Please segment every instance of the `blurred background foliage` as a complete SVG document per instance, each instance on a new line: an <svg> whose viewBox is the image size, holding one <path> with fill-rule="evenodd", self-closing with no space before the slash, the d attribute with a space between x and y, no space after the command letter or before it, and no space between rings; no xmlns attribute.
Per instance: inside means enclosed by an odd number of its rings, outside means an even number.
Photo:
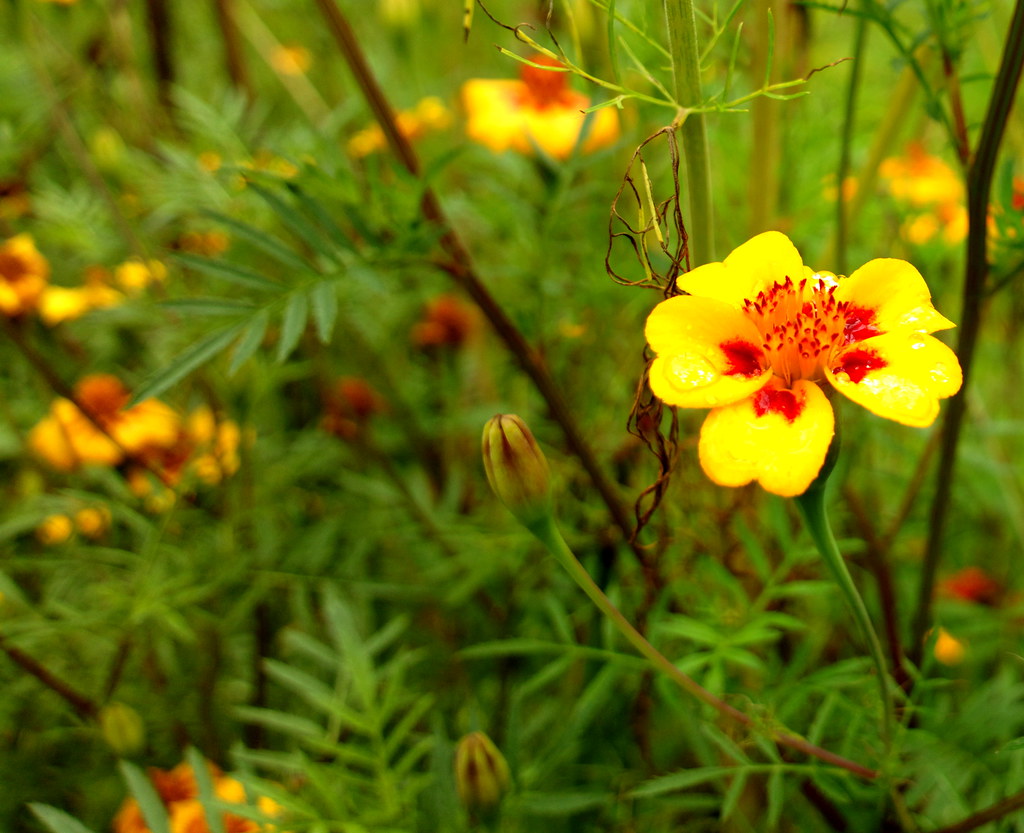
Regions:
<svg viewBox="0 0 1024 833"><path fill-rule="evenodd" d="M269 816L291 831L938 830L1024 789L1020 582L1016 568L1024 536L1020 267L1024 125L1011 119L991 196L991 280L928 641L919 666L903 661L909 693L899 739L886 751L879 736L876 687L857 635L790 503L752 488L715 488L696 465L697 413L680 412L674 474L635 551L627 545L544 401L480 309L453 281L439 226L423 213L425 189L435 192L477 275L556 381L574 421L627 508L659 477L659 462L626 427L644 368L643 320L661 293L623 286L605 274L611 207L637 147L676 115L652 100L670 80L661 3L491 0L464 37L465 7L455 0L340 2L423 167L415 177L391 153L317 4L308 0L229 0L189 5L157 0L14 1L0 6L0 239L28 235L49 266L48 285L94 293L51 297L4 317L0 445L4 500L0 526L0 828L15 831L261 830ZM926 276L938 309L957 321L967 228L960 138L975 146L1013 8L1005 1L905 0L891 3L698 4L719 258L765 228L784 230L814 267L846 272L876 256L908 258ZM840 408L845 448L831 490L839 541L888 644L908 646L928 523L937 430L904 430L860 410ZM766 731L750 732L704 710L645 667L489 493L479 460L480 428L495 411L523 414L553 463L560 526L594 577L660 650L706 687L754 716ZM531 55L499 22L531 24L530 37L625 91L613 142L560 160L540 151L499 153L466 137L465 80L517 78L521 66L494 48ZM507 796L493 813L462 805L455 775L456 740L481 730L508 762ZM82 380L98 375L127 453L100 461L94 426L58 420L53 400L83 397ZM766 738L776 723L884 773L875 783L781 751ZM654 141L644 151L655 202L673 191L668 143ZM184 760L207 821L175 811L171 772ZM166 442L130 398L164 402L172 428ZM804 77L803 83L720 114L716 104ZM568 83L598 105L616 94L574 77ZM637 275L631 252L614 246L610 266ZM850 213L846 240L836 240L840 193ZM862 84L847 124L850 75L856 66ZM1006 814L985 830L1023 830L1024 822ZM851 164L839 171L844 133ZM61 424L40 440L47 415ZM246 784L249 808L231 790Z"/></svg>

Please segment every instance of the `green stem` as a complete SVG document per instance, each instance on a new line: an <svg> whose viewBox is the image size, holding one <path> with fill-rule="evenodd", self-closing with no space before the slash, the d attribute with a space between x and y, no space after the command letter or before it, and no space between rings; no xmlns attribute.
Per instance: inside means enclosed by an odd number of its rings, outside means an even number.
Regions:
<svg viewBox="0 0 1024 833"><path fill-rule="evenodd" d="M683 672L648 642L646 638L630 623L596 584L568 546L557 527L552 516L548 515L527 527L546 547L599 609L635 649L656 668L664 673L689 694L726 716L754 730L765 731L767 727L755 722L753 718L708 691ZM822 748L790 733L771 730L770 735L775 742L793 749L868 779L877 778L877 772Z"/></svg>
<svg viewBox="0 0 1024 833"><path fill-rule="evenodd" d="M891 739L894 706L889 682L889 677L880 642L862 598L848 570L831 530L825 504L825 485L820 478L804 494L796 498L807 528L819 552L829 568L856 620L867 643L872 660L875 666L881 695L883 712L883 739L887 742Z"/></svg>
<svg viewBox="0 0 1024 833"><path fill-rule="evenodd" d="M686 107L698 107L702 101L699 59L695 12L691 0L664 0L664 4L674 76L674 94L677 102L683 109L680 130L686 167L690 214L688 230L690 261L695 266L712 261L714 256L713 214L710 183L710 166L704 114L687 111Z"/></svg>
<svg viewBox="0 0 1024 833"><path fill-rule="evenodd" d="M861 17L857 19L853 49L854 53L847 95L841 139L840 156L836 177L837 183L837 219L835 243L835 269L840 274L847 274L847 254L850 213L845 191L845 183L851 167L852 145L857 107L857 103L867 32L867 18Z"/></svg>

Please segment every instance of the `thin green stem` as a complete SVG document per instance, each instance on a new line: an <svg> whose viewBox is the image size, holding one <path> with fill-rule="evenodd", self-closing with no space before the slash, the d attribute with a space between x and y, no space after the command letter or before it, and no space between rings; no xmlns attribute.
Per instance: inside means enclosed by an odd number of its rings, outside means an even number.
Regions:
<svg viewBox="0 0 1024 833"><path fill-rule="evenodd" d="M893 714L894 708L888 673L881 644L862 598L849 572L831 530L825 505L825 490L823 482L816 482L802 495L795 499L808 530L819 552L829 568L855 618L869 649L870 655L875 666L881 695L883 714L883 739L888 743L892 737Z"/></svg>
<svg viewBox="0 0 1024 833"><path fill-rule="evenodd" d="M936 478L936 488L931 506L928 539L919 587L917 607L908 655L915 664L920 663L925 633L930 625L932 593L942 552L943 536L951 498L956 457L966 411L966 397L977 340L982 330L983 304L986 297L989 269L987 259L987 219L991 185L999 149L1024 67L1024 0L1017 0L975 155L967 172L967 194L969 225L962 308L957 353L963 373L963 384L958 394L951 399L942 427L941 449Z"/></svg>
<svg viewBox="0 0 1024 833"><path fill-rule="evenodd" d="M701 113L687 111L685 107L698 107L702 101L700 78L700 52L697 39L695 11L691 0L663 0L674 75L674 97L684 107L680 129L687 174L687 184L690 212L688 228L690 261L695 266L712 261L714 257L714 223L711 193L710 167L705 118Z"/></svg>
<svg viewBox="0 0 1024 833"><path fill-rule="evenodd" d="M790 733L772 730L755 722L753 718L717 697L680 670L651 644L625 617L596 584L571 550L557 528L552 517L549 513L545 518L528 527L570 575L573 579L632 646L656 668L668 676L685 691L722 714L754 730L767 731L775 742L868 779L877 778L877 772L822 748Z"/></svg>
<svg viewBox="0 0 1024 833"><path fill-rule="evenodd" d="M857 101L862 73L862 67L868 28L866 18L860 17L857 21L854 39L852 68L847 93L842 131L840 139L840 156L836 175L837 197L836 203L837 207L835 247L835 268L838 273L847 274L847 255L850 214L845 185L851 167L852 145L857 108Z"/></svg>

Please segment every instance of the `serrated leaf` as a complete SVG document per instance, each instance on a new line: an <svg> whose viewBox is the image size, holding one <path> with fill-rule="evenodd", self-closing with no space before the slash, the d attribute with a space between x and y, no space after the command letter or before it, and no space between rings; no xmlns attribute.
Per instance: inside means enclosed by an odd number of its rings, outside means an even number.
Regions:
<svg viewBox="0 0 1024 833"><path fill-rule="evenodd" d="M737 769L735 774L726 792L723 800L720 818L724 821L729 819L735 810L742 795L747 779L747 772L742 769Z"/></svg>
<svg viewBox="0 0 1024 833"><path fill-rule="evenodd" d="M266 232L218 212L210 211L202 211L204 215L231 229L234 234L250 243L283 265L302 273L308 273L312 268L304 259Z"/></svg>
<svg viewBox="0 0 1024 833"><path fill-rule="evenodd" d="M261 310L245 326L233 350L228 371L229 375L235 374L256 352L260 347L265 337L269 322L269 315L266 310Z"/></svg>
<svg viewBox="0 0 1024 833"><path fill-rule="evenodd" d="M148 377L135 392L131 404L135 404L146 399L159 396L194 370L211 360L228 346L243 328L244 324L234 323L209 335L185 350L172 360L167 366Z"/></svg>
<svg viewBox="0 0 1024 833"><path fill-rule="evenodd" d="M28 805L35 816L54 833L95 833L89 829L76 819L61 810L45 804L32 803Z"/></svg>
<svg viewBox="0 0 1024 833"><path fill-rule="evenodd" d="M327 344L331 342L339 307L337 285L334 280L330 279L315 283L308 294L318 337L321 343Z"/></svg>
<svg viewBox="0 0 1024 833"><path fill-rule="evenodd" d="M290 296L286 305L282 319L282 324L277 347L276 360L280 364L288 357L298 344L306 325L309 311L307 294L303 291L297 291Z"/></svg>
<svg viewBox="0 0 1024 833"><path fill-rule="evenodd" d="M177 253L173 255L175 260L194 269L239 286L262 291L280 292L285 288L278 282L271 280L256 272L230 262L210 259L186 253Z"/></svg>
<svg viewBox="0 0 1024 833"><path fill-rule="evenodd" d="M136 800L147 826L152 833L170 833L169 821L165 807L152 782L140 768L129 762L122 760L118 764L122 775L132 795Z"/></svg>
<svg viewBox="0 0 1024 833"><path fill-rule="evenodd" d="M315 722L300 716L263 708L239 706L234 709L235 714L242 720L251 723L297 738L319 737L324 734L323 728Z"/></svg>
<svg viewBox="0 0 1024 833"><path fill-rule="evenodd" d="M630 795L635 798L653 797L685 789L722 778L736 771L736 767L706 767L688 770L654 778L642 784L633 790Z"/></svg>

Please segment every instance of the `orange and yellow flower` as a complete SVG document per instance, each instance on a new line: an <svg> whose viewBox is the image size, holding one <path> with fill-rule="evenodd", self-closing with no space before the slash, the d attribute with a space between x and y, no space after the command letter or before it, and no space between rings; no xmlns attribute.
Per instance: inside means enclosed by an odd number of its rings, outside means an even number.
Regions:
<svg viewBox="0 0 1024 833"><path fill-rule="evenodd" d="M538 56L529 64L523 64L520 79L471 79L462 86L462 99L468 119L467 133L471 139L498 152L510 149L530 155L538 149L557 159L567 159L578 146L586 153L612 144L618 139L620 129L618 115L614 108L606 107L589 114L582 112L592 105L588 97L569 88L566 68L558 62L545 56Z"/></svg>
<svg viewBox="0 0 1024 833"><path fill-rule="evenodd" d="M950 245L957 245L967 237L968 219L965 201L965 188L962 176L940 158L927 153L921 144L916 142L908 145L905 156L886 158L880 166L879 172L893 197L914 212L901 227L901 235L910 242L920 246L936 237Z"/></svg>
<svg viewBox="0 0 1024 833"><path fill-rule="evenodd" d="M173 409L158 400L150 399L126 409L131 394L115 376L96 374L84 378L74 387L75 402L60 397L52 403L49 414L29 431L28 442L31 449L52 467L61 471L73 471L82 465L93 464L112 466L120 464L126 457L143 457L156 448L164 448L174 443L179 433L180 419Z"/></svg>
<svg viewBox="0 0 1024 833"><path fill-rule="evenodd" d="M834 413L823 383L876 414L910 426L927 427L938 416L939 400L957 393L963 380L958 360L949 348L928 334L955 326L934 309L925 280L911 264L897 259L874 259L846 278L808 268L787 236L775 231L760 234L734 250L724 261L697 267L679 278L678 287L688 294L666 299L649 314L645 336L656 355L649 372L650 388L666 404L687 408L711 408L700 433L699 454L704 472L719 485L740 486L756 480L768 491L785 496L802 495L820 471L834 433Z"/></svg>
<svg viewBox="0 0 1024 833"><path fill-rule="evenodd" d="M84 283L77 287L69 287L49 285L44 290L38 302L39 317L49 326L55 326L63 322L77 319L94 309L103 309L116 306L123 302L124 295L109 285L107 270L102 267L92 267L86 270Z"/></svg>
<svg viewBox="0 0 1024 833"><path fill-rule="evenodd" d="M36 248L32 237L27 234L20 234L5 241L0 247L0 313L10 316L18 316L35 309L49 281L50 269L48 261Z"/></svg>
<svg viewBox="0 0 1024 833"><path fill-rule="evenodd" d="M452 119L451 113L439 97L430 96L421 100L413 109L400 111L396 116L396 126L403 136L412 141L418 140L430 132L445 129L450 126ZM362 158L387 149L387 140L381 126L376 123L355 133L348 142L347 147L349 153L356 158Z"/></svg>

